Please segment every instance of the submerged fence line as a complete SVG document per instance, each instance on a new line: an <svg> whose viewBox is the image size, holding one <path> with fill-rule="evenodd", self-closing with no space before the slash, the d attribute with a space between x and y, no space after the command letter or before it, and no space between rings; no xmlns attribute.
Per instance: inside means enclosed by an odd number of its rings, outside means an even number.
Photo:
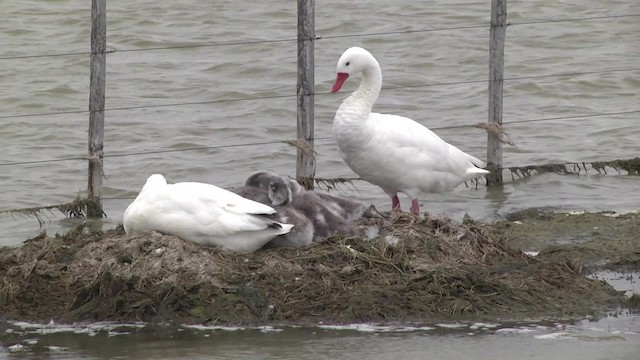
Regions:
<svg viewBox="0 0 640 360"><path fill-rule="evenodd" d="M179 152L212 150L239 147L244 147L277 144L287 144L296 147L293 143L294 139L285 139L281 140L273 140L258 142L194 147L179 149L169 149L147 150L135 152L108 154L103 155L104 158L110 158L132 156ZM623 115L640 113L640 109L633 110L604 113L552 117L518 120L503 122L502 125L565 120L591 118L618 115ZM91 160L86 156L71 157L55 159L20 161L0 163L0 166L7 166L26 165L46 163L52 163L68 161L82 161ZM467 128L478 128L483 129L483 122L469 125L457 125L437 127L429 127L430 130L445 130ZM332 136L325 136L323 137L315 137L311 140L318 141L329 140L333 138Z"/></svg>
<svg viewBox="0 0 640 360"><path fill-rule="evenodd" d="M598 174L608 174L606 169L611 168L619 173L626 170L629 175L640 175L640 157L628 159L617 159L608 161L574 162L553 163L541 165L514 166L501 168L501 170L508 170L513 181L531 176L535 173L555 173L565 175L589 175L589 165L592 171ZM0 214L9 214L13 216L29 216L35 218L40 225L44 224L43 217L46 217L45 212L50 212L57 210L68 217L85 217L89 208L97 206L97 199L83 198L75 194L75 200L69 203L18 209L8 209L0 210ZM365 180L357 177L323 178L315 177L314 182L320 187L324 186L327 190L336 189L343 185L348 188L349 183L357 190L353 182ZM112 197L102 197L101 200L133 200L137 196L114 196ZM108 216L103 212L104 217Z"/></svg>
<svg viewBox="0 0 640 360"><path fill-rule="evenodd" d="M143 105L136 105L101 109L106 112L156 108L205 105L218 103L269 100L288 98L296 98L297 94L281 94L283 95L257 96L243 98L221 99L202 101L174 103ZM640 67L634 68L623 68L577 72L524 76L506 77L494 81L514 81L560 77L577 76L626 72L640 71ZM383 86L382 90L395 90L432 87L461 85L487 83L493 80L483 79L477 80L465 80L459 81L409 85L395 85ZM55 112L0 115L0 119L38 117L89 113L89 110L70 110ZM320 96L334 95L330 92L316 92L309 95ZM270 90L264 90L266 93Z"/></svg>
<svg viewBox="0 0 640 360"><path fill-rule="evenodd" d="M118 49L112 47L106 51L107 54L133 52L199 48L210 47L265 44L272 43L293 42L297 41L297 38L284 38L280 39L250 40L218 43L192 44L169 46L164 46L133 49ZM481 24L464 26L420 29L412 30L404 30L380 32L327 35L316 35L313 39L315 40L380 36L410 34L415 33L435 32L474 29L489 28L489 24L483 23ZM537 19L519 22L508 22L507 26L517 26L564 22L573 22L602 20L635 17L640 17L640 13L634 13L632 14L622 14L575 18L553 19ZM78 52L53 53L26 55L0 55L0 60L16 60L34 58L53 57L82 56L91 55L92 52L80 51Z"/></svg>

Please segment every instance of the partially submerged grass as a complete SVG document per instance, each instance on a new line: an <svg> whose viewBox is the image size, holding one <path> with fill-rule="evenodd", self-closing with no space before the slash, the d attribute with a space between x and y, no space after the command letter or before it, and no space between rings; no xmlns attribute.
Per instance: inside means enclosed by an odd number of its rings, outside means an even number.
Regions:
<svg viewBox="0 0 640 360"><path fill-rule="evenodd" d="M371 209L361 221L362 229L375 228L376 237L335 238L301 249L271 249L243 255L226 253L156 233L125 235L122 228L94 234L81 227L64 236L49 237L43 234L26 242L23 247L0 249L0 307L7 318L69 322L102 320L121 321L169 321L217 324L396 321L445 319L471 317L515 317L533 315L562 315L590 312L594 309L621 303L623 297L603 282L585 278L579 263L568 260L554 261L539 261L509 247L498 237L493 237L485 227L472 221L459 224L448 219L430 216L417 218L405 213L383 215Z"/></svg>
<svg viewBox="0 0 640 360"><path fill-rule="evenodd" d="M640 157L628 159L617 159L609 161L588 162L574 163L558 163L539 165L535 165L512 167L507 168L511 174L512 180L515 180L514 174L519 178L531 176L535 173L546 173L550 172L560 174L589 175L589 165L592 170L600 174L607 174L607 168L613 169L620 175L624 170L629 175L640 175Z"/></svg>
<svg viewBox="0 0 640 360"><path fill-rule="evenodd" d="M78 195L72 202L62 204L10 210L6 210L0 211L0 214L7 213L13 216L31 218L35 218L41 227L45 223L45 219L49 213L53 213L53 210L57 210L66 217L71 218L80 218L85 217L89 214L101 214L106 217L106 215L101 209L100 201L96 198L82 198Z"/></svg>
<svg viewBox="0 0 640 360"><path fill-rule="evenodd" d="M535 209L528 210L512 214L507 217L508 221L497 222L490 227L491 237L500 238L516 249L540 251L539 258L546 261L580 261L584 266L595 269L600 267L640 269L640 213L617 214L612 212L594 213L573 213L575 214L546 212Z"/></svg>

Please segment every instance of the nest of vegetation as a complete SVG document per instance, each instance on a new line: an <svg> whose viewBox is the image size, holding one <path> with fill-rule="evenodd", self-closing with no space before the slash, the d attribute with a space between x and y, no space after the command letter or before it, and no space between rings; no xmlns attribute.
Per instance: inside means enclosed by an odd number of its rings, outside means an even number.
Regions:
<svg viewBox="0 0 640 360"><path fill-rule="evenodd" d="M536 315L564 315L589 312L619 302L622 296L604 283L585 278L578 264L569 262L545 262L531 258L489 237L483 226L470 221L460 224L447 219L428 215L420 218L404 213L381 214L371 210L359 221L365 237L335 238L304 248L293 249L277 248L242 255L226 253L157 233L125 234L122 228L94 234L80 227L63 236L50 237L43 233L20 247L0 249L0 308L5 317L24 320L69 322L86 321L177 321L182 323L229 324L271 324L331 322L364 322L419 321L460 318L518 317Z"/></svg>

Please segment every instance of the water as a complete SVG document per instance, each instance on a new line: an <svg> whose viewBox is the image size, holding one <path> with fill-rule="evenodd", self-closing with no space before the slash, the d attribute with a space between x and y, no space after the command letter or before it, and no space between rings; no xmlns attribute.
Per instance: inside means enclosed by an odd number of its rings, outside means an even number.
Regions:
<svg viewBox="0 0 640 360"><path fill-rule="evenodd" d="M272 326L246 327L151 325L141 323L125 324L103 323L63 325L54 323L38 324L23 322L0 322L0 360L18 355L22 358L81 359L131 358L142 359L294 359L308 358L319 359L426 359L524 359L605 359L636 360L640 349L640 316L619 308L598 319L583 318L579 319L482 322L475 321L420 324L357 324L337 325L318 323L304 327ZM640 293L638 272L620 273L605 271L592 276L607 281L618 291L625 291L627 296Z"/></svg>
<svg viewBox="0 0 640 360"><path fill-rule="evenodd" d="M88 326L67 326L24 324L2 324L4 349L0 346L0 360L16 354L24 358L77 359L135 358L140 359L390 359L521 359L607 359L636 360L640 345L640 318L622 314L597 321L544 321L513 323L492 323L480 322L393 326L375 326L364 324L341 326L319 326L303 328L267 327L245 329L212 327L181 327L99 324Z"/></svg>
<svg viewBox="0 0 640 360"><path fill-rule="evenodd" d="M224 0L209 2L186 0L169 2L108 0L108 47L120 50L107 56L107 108L139 107L145 108L107 111L105 127L105 197L104 207L109 218L94 225L108 227L120 222L123 211L151 173L163 172L170 181L204 181L227 187L238 185L254 171L267 170L294 175L296 153L285 143L127 156L116 155L162 150L278 141L295 137L296 43L289 41L148 51L124 51L144 48L296 38L296 7L292 1L255 2ZM487 78L488 30L479 28L373 36L329 38L341 35L484 25L489 21L489 1L382 1L353 2L329 0L316 4L316 31L324 37L316 45L316 137L329 137L334 112L357 82L347 83L345 92L329 95L338 56L353 44L366 47L377 57L383 68L385 86L375 110L409 116L432 128L472 124L485 121L487 110L486 83L467 83ZM639 110L640 71L622 71L558 77L534 78L541 75L639 68L640 48L637 38L640 27L637 17L523 25L517 23L550 18L577 18L640 13L639 1L560 0L555 2L509 1L509 21L515 24L507 29L505 76L523 78L505 82L504 122ZM88 55L0 60L0 164L84 156L86 152L88 113L7 118L11 115L87 110L89 61ZM313 351L317 357L335 357L335 349L367 350L379 358L396 357L398 350L409 358L422 358L424 352L449 359L490 354L485 358L517 358L535 353L538 345L557 358L629 358L632 341L568 339L561 341L545 341L528 336L496 334L433 336L420 333L384 335L334 333L314 336L307 331L259 335L261 343L283 351ZM510 212L531 207L589 211L638 209L640 178L612 173L603 177L592 173L587 176L540 175L506 184L503 190L457 188L455 192L423 198L424 209L459 219L466 213L482 220L493 220ZM505 148L505 166L565 161L591 161L638 157L638 113L512 124L505 127L518 148ZM0 57L89 51L90 2L78 0L4 1L0 15ZM65 203L86 192L86 160L0 166L0 210ZM36 221L0 214L0 244L17 244L41 231ZM481 158L486 154L486 134L475 128L436 130L444 139ZM340 159L331 139L316 141L318 177L353 176ZM344 188L340 192L387 209L390 202L380 189L365 183L356 183L357 191ZM99 343L75 347L62 340L59 345L73 348L59 357L101 358L100 349L114 339L95 337ZM196 359L218 350L202 340L178 342L176 354L166 354L167 359L192 350ZM250 358L256 349L251 337L239 336L228 345L230 356ZM77 223L53 212L44 227L50 231L66 230ZM248 101L223 101L198 105L149 107L156 105L202 102L281 95L290 97ZM459 84L389 89L401 86L453 83ZM292 339L303 344L294 350L284 348ZM133 351L118 342L115 351ZM86 339L72 336L69 341L82 343ZM501 353L507 343L514 353ZM141 337L128 340L140 347Z"/></svg>
<svg viewBox="0 0 640 360"><path fill-rule="evenodd" d="M204 181L227 187L239 185L253 172L266 169L294 176L296 151L287 145L277 144L113 157L125 153L276 141L295 138L296 42L289 41L165 50L124 52L130 49L296 38L296 6L289 1L273 1L265 6L229 0L212 4L189 0L173 2L109 0L108 5L108 48L121 51L107 55L107 108L147 106L282 95L293 95L285 98L106 111L104 196L105 204L108 226L114 226L150 173L163 172L170 181ZM334 80L335 62L344 49L355 44L368 48L381 62L387 87L485 80L487 75L488 31L484 28L336 38L330 36L484 25L490 17L487 1L438 1L419 5L411 1L376 1L361 4L327 0L317 5L316 32L326 38L316 42L316 93L327 93ZM509 26L507 30L505 77L518 77L637 68L640 49L636 38L640 27L636 17ZM616 174L603 176L542 175L508 184L502 192L460 187L453 193L429 196L422 200L425 210L460 218L466 213L486 221L526 207L593 210L637 210L639 178ZM506 148L505 166L565 161L595 161L638 156L638 113L507 125L507 130L518 148ZM636 110L640 99L640 70L505 81L504 122ZM85 110L88 102L88 55L0 60L0 116ZM0 17L0 57L89 51L90 2L74 0L7 2ZM87 113L0 119L0 164L86 156ZM487 110L486 82L461 84L383 90L376 110L409 116L432 128L485 122ZM84 160L0 166L0 210L64 203L85 192L87 166ZM577 18L640 13L640 2L629 0L604 3L595 0L509 3L509 20L514 24L549 18ZM331 139L317 141L317 175L323 177L354 176L341 160ZM332 117L341 101L357 84L354 80L343 93L316 96L316 137L330 137ZM444 139L483 159L486 153L486 134L480 129L466 128L437 131ZM40 232L37 221L1 215L0 220L0 243L15 244ZM356 191L345 188L341 192L388 209L389 198L376 187L358 181ZM45 228L55 232L73 225L54 212Z"/></svg>

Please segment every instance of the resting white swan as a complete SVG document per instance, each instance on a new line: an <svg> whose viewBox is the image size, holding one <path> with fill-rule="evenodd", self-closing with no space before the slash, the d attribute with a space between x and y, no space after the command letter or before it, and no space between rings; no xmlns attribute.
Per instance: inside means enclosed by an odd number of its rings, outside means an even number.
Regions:
<svg viewBox="0 0 640 360"><path fill-rule="evenodd" d="M366 50L359 47L351 47L344 52L337 63L337 77L331 92L337 92L350 76L362 74L362 80L358 89L343 102L336 113L333 124L333 133L341 155L348 166L363 179L382 188L392 198L392 209L401 209L397 193L404 193L412 199L411 211L415 214L419 214L418 196L425 193L438 193L450 190L464 182L488 174L487 170L481 169L483 162L444 141L429 129L409 118L393 115L375 113L371 112L382 86L382 74L379 62Z"/></svg>
<svg viewBox="0 0 640 360"><path fill-rule="evenodd" d="M269 206L244 198L231 192L213 185L195 182L187 182L168 184L162 175L156 174L150 176L138 196L125 211L123 221L124 228L127 233L148 230L174 235L182 239L204 245L217 246L227 250L239 252L252 252L260 248L277 235L286 234L292 229L293 225L280 223L273 219L274 209Z"/></svg>

